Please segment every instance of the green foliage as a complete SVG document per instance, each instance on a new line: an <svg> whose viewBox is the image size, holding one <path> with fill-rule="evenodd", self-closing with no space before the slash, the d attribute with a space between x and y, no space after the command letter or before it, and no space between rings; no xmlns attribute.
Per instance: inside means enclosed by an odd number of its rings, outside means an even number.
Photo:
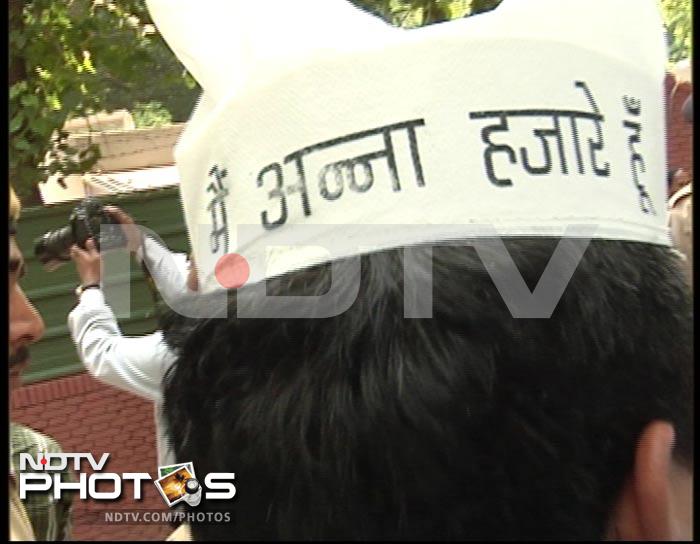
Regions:
<svg viewBox="0 0 700 544"><path fill-rule="evenodd" d="M476 14L493 9L499 5L502 0L351 0L356 4L383 18L392 24L408 28L417 27ZM658 0L661 8L669 36L669 60L673 63L692 56L692 0Z"/></svg>
<svg viewBox="0 0 700 544"><path fill-rule="evenodd" d="M382 17L393 25L409 28L413 28L476 14L493 9L500 4L502 0L352 0L358 5Z"/></svg>
<svg viewBox="0 0 700 544"><path fill-rule="evenodd" d="M147 103L137 103L133 109L132 114L137 128L154 127L158 127L168 125L172 123L172 116L168 110L164 108L160 102L156 101L152 101Z"/></svg>
<svg viewBox="0 0 700 544"><path fill-rule="evenodd" d="M88 171L100 157L96 145L79 153L67 146L65 136L60 131L66 120L72 117L124 108L132 110L137 103L161 102L164 111L157 113L162 121L170 115L177 120L185 120L199 94L196 86L153 27L143 0L10 0L10 180L24 200L36 201L35 186L57 170L66 174Z"/></svg>
<svg viewBox="0 0 700 544"><path fill-rule="evenodd" d="M669 61L674 63L692 56L692 0L660 0L661 8L668 33L670 42Z"/></svg>

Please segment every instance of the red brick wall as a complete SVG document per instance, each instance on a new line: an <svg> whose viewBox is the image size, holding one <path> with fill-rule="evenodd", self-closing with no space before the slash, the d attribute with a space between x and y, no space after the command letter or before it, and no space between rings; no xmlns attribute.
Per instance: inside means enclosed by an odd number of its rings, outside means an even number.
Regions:
<svg viewBox="0 0 700 544"><path fill-rule="evenodd" d="M12 393L11 419L36 429L55 438L66 452L90 452L96 457L104 453L111 453L106 468L111 472L148 472L153 478L157 470L153 404L140 398L103 384L86 373L25 386ZM174 529L167 524L105 524L100 514L103 509L112 511L145 509L167 511L167 507L152 482L142 482L143 501L125 500L109 501L79 500L76 493L73 523L73 538L77 540L162 540ZM123 495L132 496L133 485L129 482Z"/></svg>
<svg viewBox="0 0 700 544"><path fill-rule="evenodd" d="M692 84L686 83L676 86L675 77L667 73L665 84L666 95L667 149L668 171L678 168L682 168L689 172L692 179L693 167L693 155L692 151L693 131L693 126L683 118L681 109L686 99L692 91Z"/></svg>

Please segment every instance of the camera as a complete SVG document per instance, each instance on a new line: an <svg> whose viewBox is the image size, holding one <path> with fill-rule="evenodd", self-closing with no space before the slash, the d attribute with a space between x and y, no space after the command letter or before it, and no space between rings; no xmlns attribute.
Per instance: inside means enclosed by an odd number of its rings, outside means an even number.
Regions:
<svg viewBox="0 0 700 544"><path fill-rule="evenodd" d="M101 233L101 224L119 225L117 221L112 218L105 210L100 200L93 198L86 198L74 208L69 217L68 225L55 230L49 231L36 239L34 245L35 255L42 264L50 268L54 268L70 260L70 249L74 243L85 250L87 238L93 238L99 251L124 247L127 243L126 238L121 228L111 229Z"/></svg>

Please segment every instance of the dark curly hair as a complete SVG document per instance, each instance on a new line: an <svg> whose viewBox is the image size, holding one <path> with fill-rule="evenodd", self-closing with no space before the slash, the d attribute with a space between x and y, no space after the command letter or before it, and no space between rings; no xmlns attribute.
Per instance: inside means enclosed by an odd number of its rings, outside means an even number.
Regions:
<svg viewBox="0 0 700 544"><path fill-rule="evenodd" d="M362 256L360 293L350 310L328 319L238 319L234 307L246 303L246 287L231 295L232 318L191 320L171 313L163 322L166 340L180 356L165 381L165 407L178 460L193 462L198 474L235 471L237 495L230 501L202 501L199 511L231 511L231 524L193 523L196 539L582 539L602 539L614 501L632 467L636 442L643 428L655 418L671 422L676 430L675 456L686 465L692 464L692 307L688 289L669 249L635 242L592 241L550 319L513 319L473 247L444 247L424 248L419 265L433 270L433 318L405 320L401 248ZM507 239L506 246L531 290L537 284L558 239ZM286 275L268 283L268 294L320 294L330 286L328 264Z"/></svg>

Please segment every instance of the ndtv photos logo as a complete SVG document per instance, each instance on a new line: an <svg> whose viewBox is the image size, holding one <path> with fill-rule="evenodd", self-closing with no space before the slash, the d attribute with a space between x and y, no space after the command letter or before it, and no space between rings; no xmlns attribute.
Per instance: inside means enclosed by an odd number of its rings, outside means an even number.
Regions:
<svg viewBox="0 0 700 544"><path fill-rule="evenodd" d="M97 461L91 453L40 453L36 457L22 452L19 459L19 494L21 499L26 499L29 492L52 492L53 499L60 499L65 491L78 491L80 499L113 500L122 496L123 491L129 487L133 488L133 499L138 500L142 499L142 486L144 481L154 481L148 473L119 473L103 472L110 454L105 452ZM197 479L192 462L158 467L158 477L154 482L165 502L171 507L181 502L185 502L194 507L200 503L203 494L206 500L231 500L237 492L233 482L236 473L208 473L204 478L203 484ZM69 466L78 473L77 481L68 481L64 472ZM93 474L88 474L82 470L86 466L92 468Z"/></svg>

